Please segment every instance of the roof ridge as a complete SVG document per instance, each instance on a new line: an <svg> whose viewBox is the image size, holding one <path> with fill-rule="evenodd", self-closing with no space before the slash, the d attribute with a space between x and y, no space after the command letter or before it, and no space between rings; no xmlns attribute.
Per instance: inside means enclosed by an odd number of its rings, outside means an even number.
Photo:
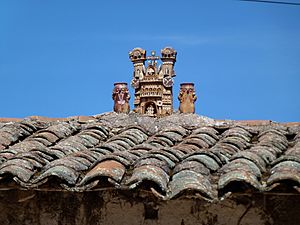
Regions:
<svg viewBox="0 0 300 225"><path fill-rule="evenodd" d="M105 113L94 115L89 116L81 115L65 117L53 117L41 116L35 115L23 118L20 118L0 117L0 122L4 123L15 122L19 122L25 119L30 119L43 121L50 122L64 122L68 121L75 120L79 122L85 122L99 119L103 116L110 114L114 112L105 112ZM266 126L274 124L281 125L286 127L295 126L300 126L300 121L298 122L278 122L270 120L240 120L220 119L212 119L214 122L219 123L219 122L224 123L228 123L228 125L232 125L251 126L249 127L256 126ZM194 115L200 116L202 116L198 114ZM212 118L206 117L210 119ZM145 117L144 115L141 116ZM156 118L159 119L161 118Z"/></svg>

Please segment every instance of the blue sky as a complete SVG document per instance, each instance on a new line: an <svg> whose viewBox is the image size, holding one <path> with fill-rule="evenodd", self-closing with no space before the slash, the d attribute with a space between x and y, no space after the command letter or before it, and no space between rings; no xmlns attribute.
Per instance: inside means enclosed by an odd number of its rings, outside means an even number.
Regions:
<svg viewBox="0 0 300 225"><path fill-rule="evenodd" d="M158 52L165 46L173 46L178 52L175 68L176 72L174 90L174 105L178 108L177 96L180 82L195 82L198 99L195 107L198 114L218 119L250 120L254 119L271 120L280 122L300 120L300 6L255 3L230 0L160 1L156 0L148 1L115 0L105 1L65 1L58 0L46 1L0 0L0 117L24 117L32 115L39 115L53 117L64 117L76 115L94 115L112 110L111 94L114 82L123 81L130 83L133 67L127 53L135 47L141 47L149 51L154 50ZM132 94L131 106L133 106L133 89L129 88Z"/></svg>

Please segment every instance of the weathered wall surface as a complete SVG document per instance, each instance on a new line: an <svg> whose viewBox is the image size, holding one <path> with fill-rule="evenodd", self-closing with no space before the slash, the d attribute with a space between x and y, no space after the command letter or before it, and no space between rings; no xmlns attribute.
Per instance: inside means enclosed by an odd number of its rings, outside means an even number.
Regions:
<svg viewBox="0 0 300 225"><path fill-rule="evenodd" d="M152 225L162 224L167 225L190 225L194 224L209 225L236 225L240 224L257 225L263 224L268 225L274 224L287 225L300 224L300 215L299 211L300 201L300 195L268 195L242 196L236 196L217 203L208 203L202 200L188 199L165 201L159 201L155 198L151 198L148 194L144 197L140 194L124 192L109 191L101 192L97 191L81 193L47 191L32 191L10 190L2 190L0 193L0 225L30 225L34 224L43 225L78 225L92 224L121 225L127 224L134 225L139 225L143 224Z"/></svg>

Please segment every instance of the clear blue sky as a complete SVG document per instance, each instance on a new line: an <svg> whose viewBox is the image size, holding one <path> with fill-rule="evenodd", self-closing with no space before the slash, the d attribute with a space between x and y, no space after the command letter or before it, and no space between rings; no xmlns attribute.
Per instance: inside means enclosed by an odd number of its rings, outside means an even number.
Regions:
<svg viewBox="0 0 300 225"><path fill-rule="evenodd" d="M166 46L173 46L177 51L176 75L174 88L175 94L174 101L176 110L178 106L177 96L180 82L195 82L198 98L196 105L197 113L211 118L240 120L253 119L267 119L281 122L288 121L300 121L300 6L254 3L234 0L154 1L144 1L140 0L80 1L53 0L49 1L0 0L0 117L24 117L32 115L39 115L53 117L64 117L76 115L94 115L112 110L111 92L115 81L124 81L130 83L133 67L128 57L128 52L135 47L141 47L149 51L155 50L159 53L160 49ZM133 89L129 88L132 94L131 107L133 102Z"/></svg>

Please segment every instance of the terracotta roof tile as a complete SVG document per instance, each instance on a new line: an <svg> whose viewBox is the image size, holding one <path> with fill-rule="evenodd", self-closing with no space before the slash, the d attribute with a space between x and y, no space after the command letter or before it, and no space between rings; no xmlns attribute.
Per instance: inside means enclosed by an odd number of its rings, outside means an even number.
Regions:
<svg viewBox="0 0 300 225"><path fill-rule="evenodd" d="M37 189L50 188L77 191L83 191L109 187L130 191L144 189L152 192L155 196L166 200L186 196L201 197L209 201L213 201L233 192L265 192L276 191L287 192L300 190L300 123L288 123L282 124L269 121L216 121L202 116L177 114L157 119L130 113L129 115L112 113L108 113L90 117L74 117L58 119L53 119L42 117L32 117L21 120L1 119L0 134L0 187Z"/></svg>

